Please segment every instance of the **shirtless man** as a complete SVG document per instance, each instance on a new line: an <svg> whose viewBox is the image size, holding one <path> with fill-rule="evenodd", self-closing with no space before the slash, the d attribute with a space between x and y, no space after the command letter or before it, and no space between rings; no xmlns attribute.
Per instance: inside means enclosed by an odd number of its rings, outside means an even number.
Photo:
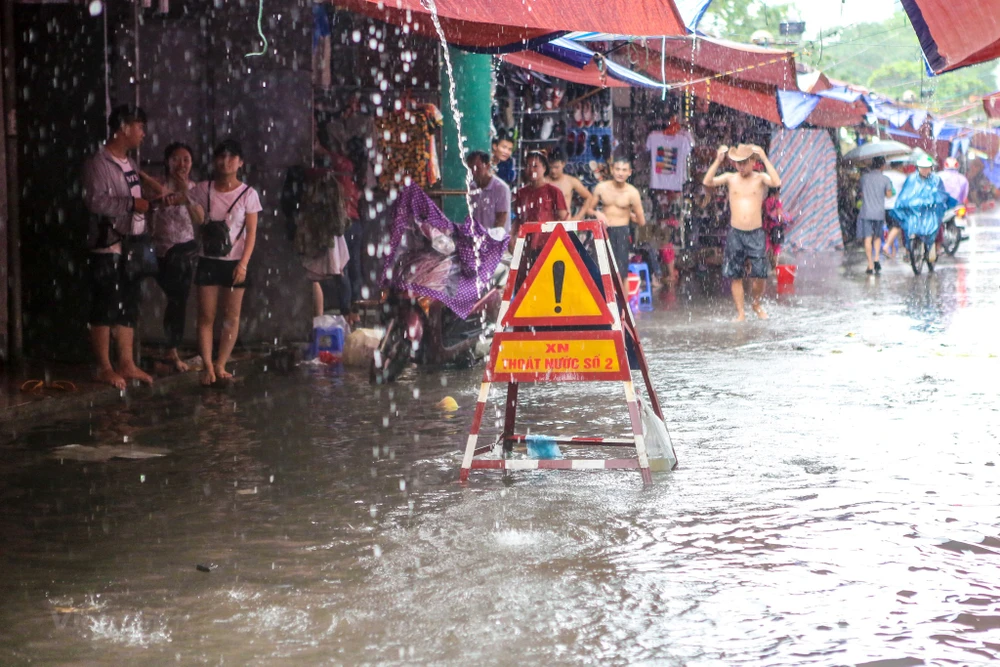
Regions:
<svg viewBox="0 0 1000 667"><path fill-rule="evenodd" d="M566 161L565 155L559 148L552 152L549 159L550 165L547 180L562 192L570 213L570 219L575 219L573 206L574 194L579 197L582 205L587 203L591 195L590 191L579 179L564 172Z"/></svg>
<svg viewBox="0 0 1000 667"><path fill-rule="evenodd" d="M746 276L745 263L749 259L752 297L751 307L760 319L766 319L767 315L761 305L765 280L768 274L765 233L762 227L762 207L769 188L779 188L782 180L760 146L741 144L731 149L724 145L719 147L716 158L705 174L703 185L707 187L728 186L729 203L731 212L731 223L726 242L723 275L731 279L731 289L737 312L736 321L745 321L743 280ZM716 174L726 154L738 170L734 173ZM758 158L763 164L767 173L755 172L754 167Z"/></svg>
<svg viewBox="0 0 1000 667"><path fill-rule="evenodd" d="M624 158L618 158L613 163L611 172L612 180L599 183L579 214L581 220L593 215L607 224L609 240L618 270L624 281L627 276L631 243L629 225L632 215L640 227L646 224L639 191L626 181L632 174L631 162ZM597 207L600 203L602 211L598 212Z"/></svg>

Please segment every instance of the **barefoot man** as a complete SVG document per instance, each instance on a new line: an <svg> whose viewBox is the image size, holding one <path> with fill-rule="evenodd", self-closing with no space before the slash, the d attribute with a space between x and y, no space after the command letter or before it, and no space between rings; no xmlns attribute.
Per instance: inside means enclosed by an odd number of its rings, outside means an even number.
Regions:
<svg viewBox="0 0 1000 667"><path fill-rule="evenodd" d="M638 226L645 226L646 222L639 191L626 181L632 174L631 162L624 158L618 158L613 163L611 172L613 180L600 182L595 188L589 200L580 212L579 218L584 220L593 215L607 224L610 246L619 272L624 283L627 276L631 244L629 224L633 215ZM597 211L598 204L602 207L602 211Z"/></svg>
<svg viewBox="0 0 1000 667"><path fill-rule="evenodd" d="M755 145L742 144L731 149L724 145L719 147L716 158L706 173L702 184L708 187L728 186L729 203L731 212L731 223L726 242L723 270L724 276L730 278L733 298L737 309L737 321L745 321L744 290L743 280L746 276L745 264L749 259L750 265L749 276L751 282L752 308L760 319L766 319L767 315L761 304L768 267L765 248L766 244L765 233L762 227L762 206L769 188L778 188L782 184L778 173L761 148ZM716 174L726 154L738 170L734 173ZM755 172L754 167L758 158L763 164L767 173Z"/></svg>
<svg viewBox="0 0 1000 667"><path fill-rule="evenodd" d="M83 173L84 199L91 216L88 236L91 303L89 320L91 345L98 364L96 379L122 390L133 379L150 385L153 379L135 365L133 357L134 329L138 320L141 297L141 279L130 274L123 260L122 242L129 236L143 233L146 228L146 216L151 202L142 195L143 173L129 154L139 148L145 136L146 114L135 106L118 106L112 112L108 121L110 138L85 164ZM117 372L109 359L112 335L117 346Z"/></svg>

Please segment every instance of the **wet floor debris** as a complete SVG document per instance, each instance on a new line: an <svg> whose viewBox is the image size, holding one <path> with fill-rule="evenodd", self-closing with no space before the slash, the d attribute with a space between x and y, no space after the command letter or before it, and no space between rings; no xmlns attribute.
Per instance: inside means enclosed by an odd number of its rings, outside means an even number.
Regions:
<svg viewBox="0 0 1000 667"><path fill-rule="evenodd" d="M50 454L50 458L61 460L68 460L90 462L102 462L114 459L139 460L162 457L170 453L167 449L126 445L110 446L112 445L88 446L77 444L71 444L55 448Z"/></svg>
<svg viewBox="0 0 1000 667"><path fill-rule="evenodd" d="M197 571L208 573L213 571L219 567L216 563L210 563L204 564L198 563L196 566Z"/></svg>

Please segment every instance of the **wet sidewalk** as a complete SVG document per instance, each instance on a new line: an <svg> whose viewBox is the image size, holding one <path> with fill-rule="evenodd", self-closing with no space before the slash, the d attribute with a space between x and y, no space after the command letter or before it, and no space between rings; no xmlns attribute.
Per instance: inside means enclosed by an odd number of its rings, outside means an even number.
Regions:
<svg viewBox="0 0 1000 667"><path fill-rule="evenodd" d="M18 366L0 370L0 424L8 425L75 410L123 401L127 403L144 397L157 396L176 389L198 385L201 366L200 356L187 360L192 369L184 373L176 372L153 351L152 355L144 359L143 368L154 377L153 386L146 386L133 381L124 392L94 380L94 368L92 364L77 364L30 360ZM286 350L236 350L228 367L238 379L264 367L269 359L281 364L290 353Z"/></svg>

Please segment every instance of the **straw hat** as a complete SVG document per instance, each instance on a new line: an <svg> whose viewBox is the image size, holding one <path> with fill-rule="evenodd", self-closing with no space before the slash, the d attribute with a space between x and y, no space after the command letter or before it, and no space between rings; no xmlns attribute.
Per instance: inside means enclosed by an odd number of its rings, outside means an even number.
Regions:
<svg viewBox="0 0 1000 667"><path fill-rule="evenodd" d="M741 162L754 155L752 146L745 144L740 144L737 146L729 149L728 154L729 159L735 162Z"/></svg>

